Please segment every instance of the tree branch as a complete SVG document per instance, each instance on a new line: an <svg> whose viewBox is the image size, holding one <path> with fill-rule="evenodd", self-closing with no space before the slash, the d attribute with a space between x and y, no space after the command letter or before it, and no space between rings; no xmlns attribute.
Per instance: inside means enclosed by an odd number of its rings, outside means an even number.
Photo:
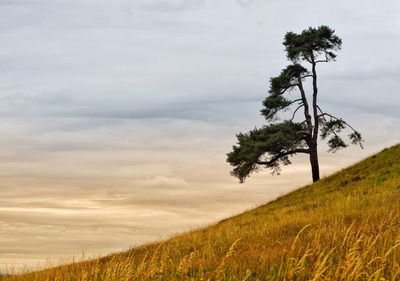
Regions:
<svg viewBox="0 0 400 281"><path fill-rule="evenodd" d="M317 106L321 114L318 115L318 117L322 117L325 121L327 121L325 117L325 116L329 116L330 118L338 120L350 128L355 134L359 134L357 130L355 130L352 126L342 119L339 118L330 114L323 112L319 106ZM363 147L361 137L359 141L358 142L358 143L363 150ZM330 130L334 133L334 135L338 137L338 136L335 131L331 128ZM355 144L354 141L353 143Z"/></svg>
<svg viewBox="0 0 400 281"><path fill-rule="evenodd" d="M329 62L328 56L325 52L325 60L318 60L314 62L316 63L325 62Z"/></svg>
<svg viewBox="0 0 400 281"><path fill-rule="evenodd" d="M318 110L322 113L319 115L318 114L318 118L321 117L327 122L327 118L326 120L325 115L327 115L327 113L324 113L318 105L317 106ZM335 136L339 137L335 131L331 128L330 127L330 131L332 131L332 132ZM336 119L338 119L337 117Z"/></svg>
<svg viewBox="0 0 400 281"><path fill-rule="evenodd" d="M295 103L296 102L302 102L302 99L301 98L299 99L294 100L288 105L289 106ZM286 105L286 107L284 107L284 108L288 107Z"/></svg>
<svg viewBox="0 0 400 281"><path fill-rule="evenodd" d="M297 107L295 111L294 111L291 119L289 120L292 121L293 121L294 118L296 113L300 108L304 106L304 104L301 104L301 105Z"/></svg>
<svg viewBox="0 0 400 281"><path fill-rule="evenodd" d="M275 109L274 114L275 114L280 110L282 110L290 106L296 102L302 101L302 99L297 99L295 100L294 100L287 105L278 109Z"/></svg>
<svg viewBox="0 0 400 281"><path fill-rule="evenodd" d="M307 99L300 75L298 78L299 89L301 94L302 102L304 106L304 113L307 125L307 128L309 132L310 137L311 139L312 125L311 116L309 112L309 106L307 100Z"/></svg>
<svg viewBox="0 0 400 281"><path fill-rule="evenodd" d="M257 161L256 163L259 165L266 165L268 166L272 164L278 160L279 158L290 155L297 153L304 153L308 154L309 152L309 150L307 149L294 149L296 150L292 150L285 152L278 153L278 154L268 161Z"/></svg>
<svg viewBox="0 0 400 281"><path fill-rule="evenodd" d="M295 84L291 84L288 86L282 89L279 93L281 95L282 95L288 90L294 87L298 86L298 85L296 82Z"/></svg>
<svg viewBox="0 0 400 281"><path fill-rule="evenodd" d="M354 131L356 131L353 127L342 119L339 118L335 116L328 113L323 112L318 105L318 108L321 113L321 114L317 116L319 117L323 117L325 121L326 119L325 120L324 116L328 116L334 119L339 120L342 122Z"/></svg>
<svg viewBox="0 0 400 281"><path fill-rule="evenodd" d="M304 131L298 131L297 134L306 136L310 136L309 135L308 131L302 130ZM304 140L306 139L304 138L303 138Z"/></svg>

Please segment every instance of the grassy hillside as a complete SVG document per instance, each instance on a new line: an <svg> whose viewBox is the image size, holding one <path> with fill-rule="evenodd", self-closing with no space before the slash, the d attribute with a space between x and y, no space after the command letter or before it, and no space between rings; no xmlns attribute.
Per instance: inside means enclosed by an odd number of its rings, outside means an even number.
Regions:
<svg viewBox="0 0 400 281"><path fill-rule="evenodd" d="M16 280L108 280L112 281L125 280L400 280L400 145L397 145L318 182L295 191L267 204L237 216L222 221L209 227L180 235L168 240L136 248L124 253L113 255L97 260L74 264L23 275L2 278L7 281Z"/></svg>

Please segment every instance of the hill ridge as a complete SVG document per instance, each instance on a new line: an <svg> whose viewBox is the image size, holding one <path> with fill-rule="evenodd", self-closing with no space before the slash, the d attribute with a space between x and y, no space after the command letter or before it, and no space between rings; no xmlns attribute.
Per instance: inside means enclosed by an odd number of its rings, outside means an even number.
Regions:
<svg viewBox="0 0 400 281"><path fill-rule="evenodd" d="M100 259L73 264L27 274L0 278L0 280L133 280L381 280L400 280L400 145L395 145L316 182L293 191L258 207L204 228L180 234L169 239L144 245L125 252L111 255Z"/></svg>

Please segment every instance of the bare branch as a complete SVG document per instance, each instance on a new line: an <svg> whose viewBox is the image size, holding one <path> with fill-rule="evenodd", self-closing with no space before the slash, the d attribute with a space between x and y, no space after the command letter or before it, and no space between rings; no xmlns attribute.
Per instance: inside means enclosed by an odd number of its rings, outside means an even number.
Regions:
<svg viewBox="0 0 400 281"><path fill-rule="evenodd" d="M321 117L325 114L319 106L317 105L318 110L322 113L321 114L317 116L320 117Z"/></svg>
<svg viewBox="0 0 400 281"><path fill-rule="evenodd" d="M304 104L301 104L301 105L297 107L295 111L294 111L291 119L289 120L292 121L293 121L294 118L296 113L300 108L304 106Z"/></svg>

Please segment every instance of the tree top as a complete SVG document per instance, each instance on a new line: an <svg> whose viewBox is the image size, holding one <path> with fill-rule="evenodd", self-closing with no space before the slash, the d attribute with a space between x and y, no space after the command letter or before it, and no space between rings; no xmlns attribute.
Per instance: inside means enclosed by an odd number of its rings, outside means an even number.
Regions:
<svg viewBox="0 0 400 281"><path fill-rule="evenodd" d="M300 60L305 60L311 63L323 62L327 62L336 58L334 51L341 49L342 41L338 36L333 33L336 31L325 25L322 25L316 28L310 27L304 30L299 34L292 32L287 32L285 36L283 44L287 54L287 58L292 61L296 62ZM324 59L318 61L318 55L324 55Z"/></svg>

